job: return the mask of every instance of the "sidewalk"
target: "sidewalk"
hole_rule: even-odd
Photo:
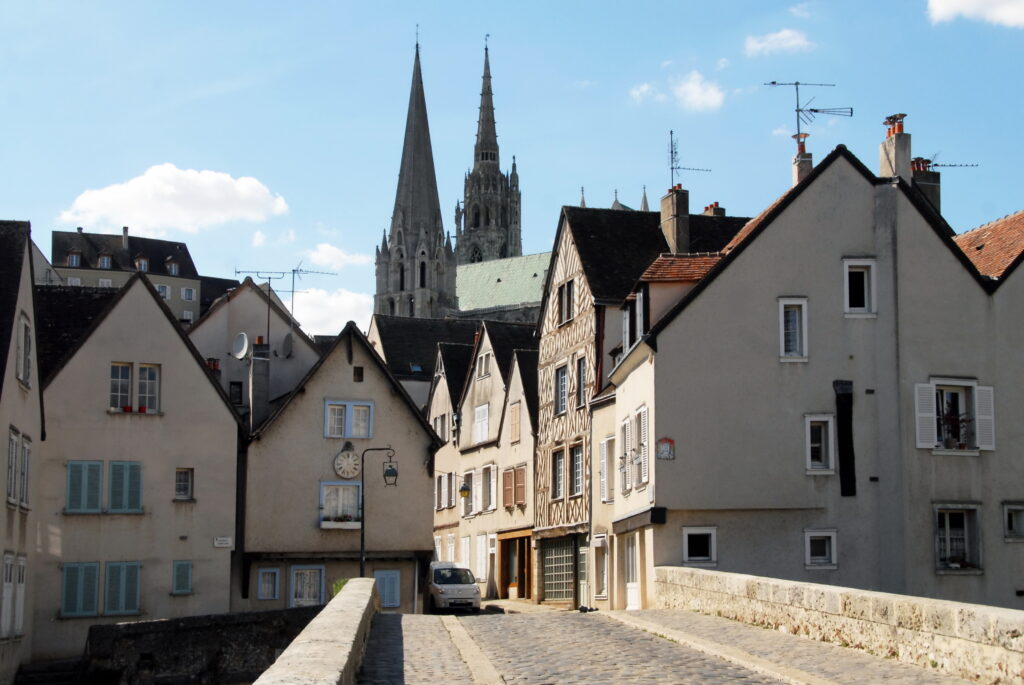
[[[541,604],[537,604],[529,600],[492,599],[494,600],[481,600],[481,611],[487,612],[512,614],[525,613],[537,613],[565,611],[565,609],[557,608]]]

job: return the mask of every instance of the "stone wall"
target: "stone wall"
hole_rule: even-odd
[[[356,578],[348,581],[339,594],[326,605],[267,671],[260,676],[254,685],[293,685],[298,682],[307,685],[348,685],[354,682],[360,668],[373,617],[379,609],[379,598],[374,580],[370,578]]]
[[[863,650],[869,653],[984,682],[1019,682],[1024,680],[1024,611],[754,576],[684,567],[655,567],[655,604],[656,608],[684,609],[727,618]]]

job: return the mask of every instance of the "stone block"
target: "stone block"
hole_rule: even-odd
[[[950,636],[956,636],[957,630],[956,611],[952,606],[932,600],[923,600],[924,616],[924,630],[941,635]]]
[[[990,612],[990,639],[992,644],[1007,650],[1024,654],[1024,612],[1006,609],[995,609]]]
[[[871,597],[871,618],[874,622],[889,625],[895,625],[895,612],[894,608],[895,600],[893,596],[879,593],[875,594],[873,593]]]
[[[896,622],[897,627],[905,630],[916,631],[920,631],[924,624],[923,608],[918,600],[913,598],[909,598],[905,600],[899,600],[895,601]]]

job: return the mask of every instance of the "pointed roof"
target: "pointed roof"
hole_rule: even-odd
[[[416,49],[402,156],[391,227],[393,233],[396,228],[403,228],[407,233],[425,228],[429,232],[441,227],[441,216],[421,71],[418,43]]]
[[[477,138],[474,153],[474,167],[478,166],[485,161],[497,167],[499,162],[498,153],[498,146],[495,121],[488,48],[485,45],[485,57],[482,81],[481,101],[479,111]],[[484,160],[482,152],[494,152],[493,159]]]
[[[454,404],[458,399],[472,363],[474,344],[440,342],[437,347],[440,361],[444,368],[444,372],[450,400]]]
[[[538,380],[539,350],[535,348],[528,350],[518,349],[514,351],[513,365],[517,362],[523,389],[523,394],[531,421],[531,426],[535,435],[538,431],[538,413],[539,407]]]
[[[981,274],[997,279],[1005,276],[1010,268],[1024,252],[1024,209],[956,236],[954,240],[975,265]]]
[[[650,211],[649,208],[648,201],[646,193],[646,185],[643,188],[642,203],[641,201],[640,211],[645,212]]]
[[[432,381],[438,342],[472,344],[479,326],[479,320],[465,319],[433,319],[395,316],[375,314],[373,318],[382,350],[382,355],[391,374],[400,380]]]

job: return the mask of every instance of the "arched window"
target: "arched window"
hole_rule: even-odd
[[[473,246],[471,253],[470,260],[471,263],[483,262],[482,253],[479,246]]]
[[[474,205],[473,210],[472,228],[479,228],[480,224],[480,211],[478,206]]]
[[[404,291],[405,287],[405,270],[403,264],[399,264],[399,291]]]
[[[419,277],[419,287],[424,288],[426,287],[426,262],[420,262]]]
[[[408,315],[411,317],[415,316],[415,301],[413,296],[410,296],[409,301],[409,306]]]

